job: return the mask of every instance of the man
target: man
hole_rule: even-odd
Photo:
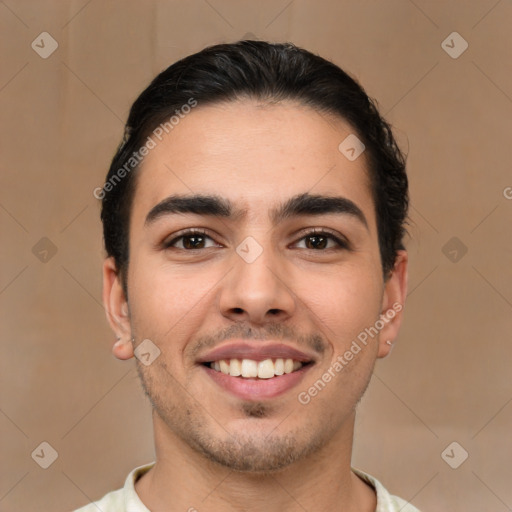
[[[119,360],[134,357],[144,389],[153,407],[156,462],[132,470],[123,487],[80,511],[279,511],[410,512],[418,509],[389,493],[377,479],[351,466],[355,409],[369,383],[376,359],[387,356],[399,331],[407,288],[407,254],[403,246],[408,199],[405,159],[395,143],[390,129],[360,85],[334,64],[290,44],[243,41],[210,47],[176,63],[156,77],[131,108],[124,139],[113,160],[104,186],[94,192],[101,200],[106,251],[103,298],[108,319],[118,339],[112,351]]]

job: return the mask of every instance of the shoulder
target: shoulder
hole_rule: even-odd
[[[74,512],[98,512],[99,509],[103,512],[149,512],[135,492],[135,483],[137,479],[154,466],[155,462],[134,468],[128,475],[123,488],[107,493],[98,501],[92,502],[85,506],[75,510]]]
[[[98,512],[99,509],[103,512],[116,512],[124,510],[125,499],[124,494],[124,489],[120,489],[108,493],[104,496],[100,500],[75,510],[74,512]]]
[[[352,471],[358,476],[371,485],[375,490],[377,497],[377,507],[375,512],[420,512],[416,507],[398,496],[391,495],[378,479],[356,468],[352,467]]]

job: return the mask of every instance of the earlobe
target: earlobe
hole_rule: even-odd
[[[393,346],[394,346],[392,341],[390,340],[386,340],[386,344],[389,346],[388,353],[389,354],[390,354],[393,348]]]
[[[379,348],[377,357],[381,358],[387,356],[392,350],[394,341],[398,334],[403,318],[403,311],[407,294],[408,278],[408,256],[406,250],[399,250],[397,254],[394,267],[391,272],[385,284],[382,306],[381,320],[384,325],[379,334]]]
[[[103,268],[103,301],[108,321],[117,338],[117,340],[112,349],[113,354],[119,359],[128,359],[134,356],[131,338],[131,330],[129,310],[119,273],[117,269],[113,258],[109,257],[104,261]]]
[[[132,339],[123,340],[122,338],[119,338],[113,346],[112,351],[113,355],[117,358],[121,360],[126,360],[134,357],[134,353],[133,348]]]

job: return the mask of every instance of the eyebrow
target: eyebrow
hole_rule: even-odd
[[[245,218],[248,212],[245,208],[235,208],[230,200],[216,195],[208,195],[199,194],[195,195],[173,195],[166,198],[153,207],[147,215],[145,221],[145,226],[150,225],[160,218],[172,214],[188,213],[197,215],[218,217],[231,219],[236,221]],[[354,202],[347,198],[338,196],[313,195],[306,192],[292,197],[276,208],[271,209],[269,215],[271,221],[275,225],[290,217],[305,215],[310,216],[317,216],[334,213],[352,216],[364,225],[368,231],[368,222],[363,212]]]

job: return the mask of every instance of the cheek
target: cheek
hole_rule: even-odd
[[[364,267],[348,264],[325,275],[316,275],[314,279],[309,276],[296,277],[302,283],[298,294],[314,315],[314,320],[327,338],[333,343],[335,352],[339,352],[348,343],[378,319],[380,311],[382,296],[382,280],[380,274],[371,266]]]
[[[185,307],[185,303],[180,284],[158,269],[153,265],[149,265],[134,264],[132,268],[137,269],[132,272],[130,285],[131,305],[134,312],[137,312],[141,320],[145,319],[150,319],[153,321],[163,320],[167,317],[170,322],[169,314],[178,314],[180,307]]]
[[[177,266],[163,265],[159,266],[152,262],[144,265],[140,260],[132,265],[133,270],[130,276],[129,286],[131,318],[137,338],[147,338],[157,341],[161,349],[175,353],[184,351],[186,342],[198,331],[205,317],[204,308],[208,305],[209,295],[208,291],[215,288],[214,284],[220,280],[198,269],[194,272],[190,269],[184,270]]]

